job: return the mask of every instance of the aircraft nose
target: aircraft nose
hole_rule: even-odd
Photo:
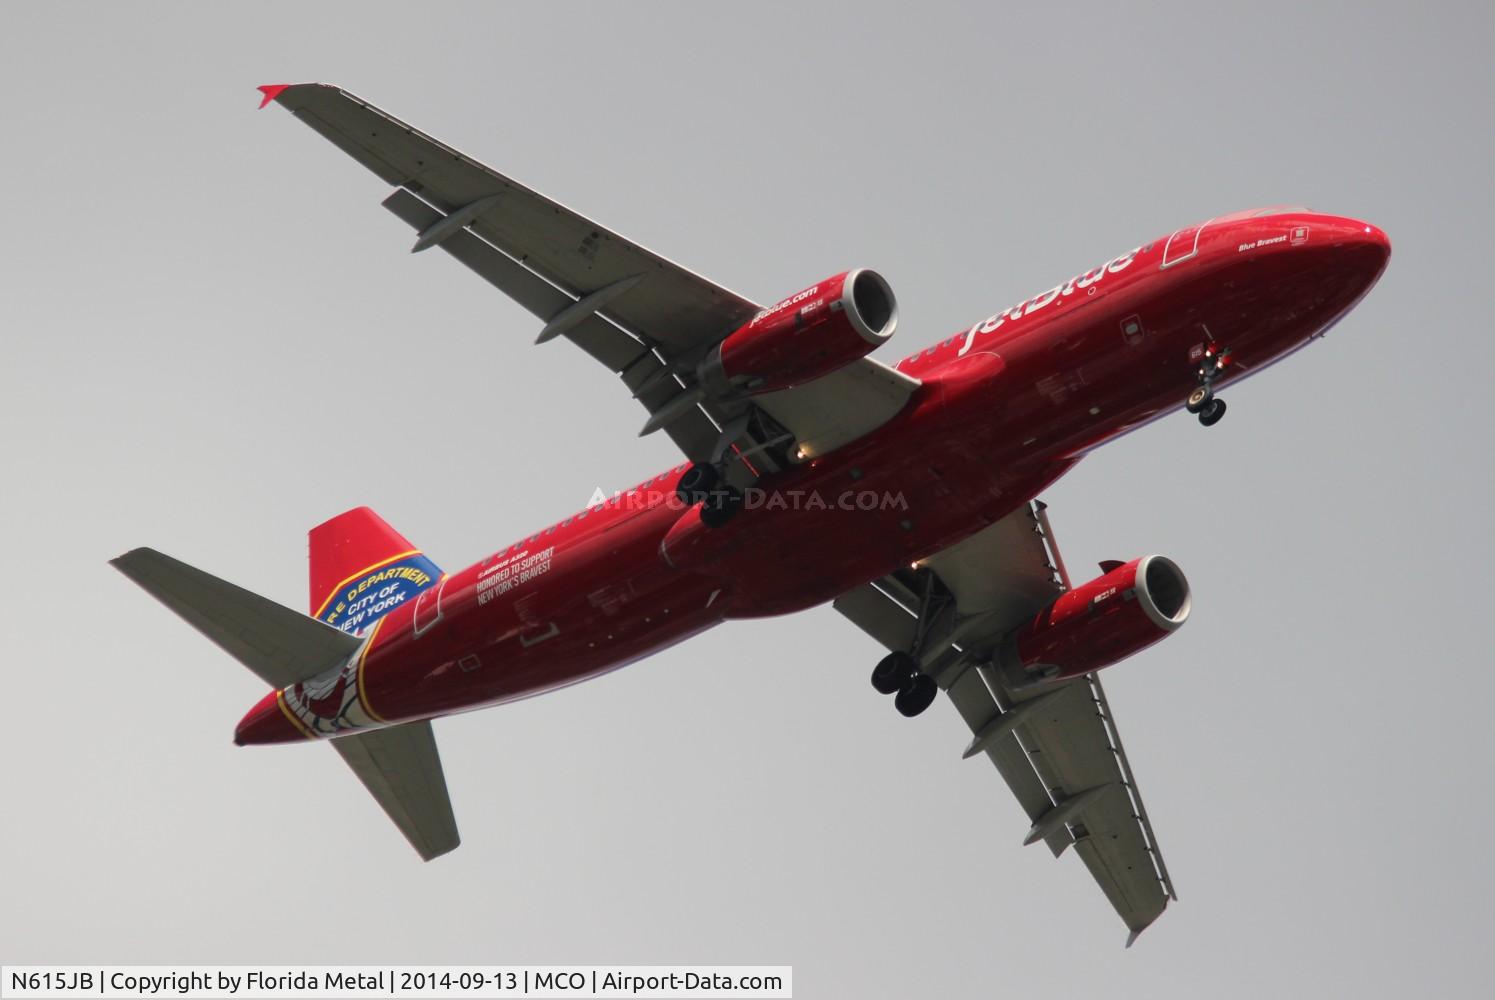
[[[1391,252],[1390,239],[1384,231],[1370,222],[1346,216],[1304,216],[1293,222],[1288,234],[1288,242],[1281,244],[1286,258],[1300,261],[1303,267],[1317,276],[1320,293],[1336,289],[1349,296],[1350,305],[1377,283],[1388,265]]]
[[[310,738],[307,733],[294,723],[282,703],[281,691],[272,691],[247,712],[235,729],[234,743],[239,746],[294,742]]]
[[[1352,251],[1348,256],[1353,260],[1366,291],[1377,282],[1387,267],[1391,253],[1391,243],[1386,233],[1371,223],[1358,220],[1349,220],[1352,232],[1344,234],[1343,243]]]
[[[1383,260],[1389,259],[1391,252],[1391,243],[1386,233],[1371,223],[1357,220],[1356,225],[1360,231],[1357,235],[1357,242],[1371,249],[1378,251]]]

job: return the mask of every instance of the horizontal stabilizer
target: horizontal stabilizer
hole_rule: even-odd
[[[431,724],[427,722],[414,722],[331,740],[334,747],[421,856],[427,861],[455,849],[460,841]]]
[[[277,690],[310,678],[346,661],[360,647],[359,639],[149,548],[137,548],[110,561],[112,565]]]

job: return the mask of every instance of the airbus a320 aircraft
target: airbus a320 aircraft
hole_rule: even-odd
[[[686,461],[531,533],[449,575],[368,508],[350,510],[310,530],[310,616],[274,603],[150,549],[134,549],[112,563],[274,688],[237,725],[237,744],[329,740],[426,860],[459,845],[430,719],[553,690],[624,666],[727,620],[780,615],[827,603],[888,649],[870,679],[904,716],[920,715],[943,690],[972,733],[963,755],[990,759],[1030,820],[1024,844],[1043,843],[1056,857],[1072,846],[1131,931],[1128,945],[1176,896],[1097,673],[1173,632],[1189,618],[1191,591],[1178,565],[1160,555],[1101,563],[1099,577],[1072,585],[1038,495],[1094,447],[1183,407],[1209,427],[1226,412],[1219,391],[1324,336],[1375,284],[1390,259],[1387,235],[1363,221],[1290,207],[1226,214],[1143,243],[888,366],[867,356],[896,330],[897,303],[886,280],[863,268],[828,277],[765,308],[660,257],[334,87],[312,84],[264,87],[261,106],[276,101],[396,189],[382,205],[417,233],[413,251],[440,248],[539,317],[539,344],[564,339],[604,365],[648,412],[641,433],[665,432]]]

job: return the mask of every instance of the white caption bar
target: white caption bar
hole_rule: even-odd
[[[398,998],[465,998],[471,1000],[567,997],[577,1000],[611,1000],[615,998],[792,998],[792,966],[643,966],[621,967],[575,966],[506,966],[477,964],[466,966],[59,966],[0,966],[0,998],[187,998],[255,998],[394,1000]]]

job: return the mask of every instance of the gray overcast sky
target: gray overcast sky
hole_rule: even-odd
[[[1206,5],[912,6],[890,15],[866,6],[6,5],[0,52],[7,196],[0,236],[0,433],[6,461],[0,515],[10,534],[0,634],[0,960],[15,962],[789,963],[801,997],[1489,995],[1495,918],[1490,783],[1492,485],[1489,308],[1491,11],[1488,5],[1296,5],[1225,14]],[[424,867],[328,748],[235,749],[231,727],[261,692],[258,681],[107,567],[106,558],[147,543],[297,608],[305,603],[305,529],[350,506],[368,502],[449,570],[677,459],[664,436],[635,440],[641,410],[580,352],[532,346],[537,323],[443,254],[409,255],[410,232],[379,207],[384,185],[278,107],[256,113],[258,83],[332,81],[672,258],[765,303],[851,265],[878,267],[901,300],[893,359],[1178,225],[1244,207],[1293,201],[1369,219],[1390,232],[1396,252],[1382,284],[1324,343],[1229,393],[1230,417],[1208,433],[1182,414],[1101,450],[1046,495],[1071,568],[1160,550],[1181,562],[1195,589],[1195,620],[1163,645],[1107,673],[1108,691],[1182,899],[1134,947],[1079,860],[1019,846],[1027,822],[990,767],[958,759],[968,734],[948,704],[905,722],[866,683],[877,649],[830,610],[724,628],[595,683],[436,725],[465,846]]]

